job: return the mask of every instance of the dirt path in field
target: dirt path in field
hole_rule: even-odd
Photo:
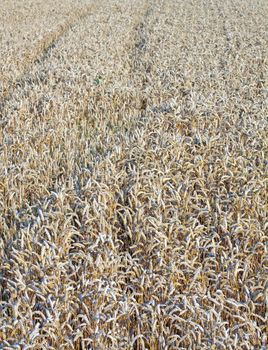
[[[6,349],[20,348],[45,349],[236,349],[266,348],[267,312],[266,252],[267,234],[267,67],[266,58],[268,46],[262,0],[253,5],[245,1],[229,0],[223,4],[219,1],[194,0],[190,2],[162,1],[111,1],[100,1],[91,14],[83,13],[60,29],[60,35],[54,33],[30,64],[1,106],[0,153],[0,208],[1,310],[0,344]]]

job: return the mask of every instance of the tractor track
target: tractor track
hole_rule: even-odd
[[[32,53],[28,57],[24,59],[23,66],[24,68],[21,74],[8,86],[4,90],[4,92],[0,98],[0,126],[6,124],[6,122],[3,118],[3,111],[6,105],[12,98],[14,91],[18,88],[22,87],[27,80],[27,77],[33,66],[37,64],[42,64],[50,55],[57,44],[63,36],[71,30],[81,21],[92,14],[94,9],[92,5],[86,7],[82,10],[78,10],[73,13],[69,15],[69,19],[52,32],[48,34],[37,44]]]
[[[0,271],[0,307],[4,321],[0,331],[0,339],[7,348],[23,347],[86,350],[122,349],[126,350],[209,349],[262,347],[266,343],[265,284],[265,190],[265,135],[258,125],[264,121],[265,106],[260,104],[254,106],[259,115],[242,115],[243,126],[236,129],[239,112],[236,102],[248,102],[241,81],[243,64],[250,64],[255,49],[248,50],[242,45],[236,47],[231,34],[237,30],[233,13],[236,2],[193,0],[184,4],[173,0],[120,1],[112,0],[107,2],[89,19],[91,11],[76,16],[38,46],[25,66],[25,70],[2,102],[3,116],[9,118],[7,127],[3,129],[3,144],[0,148],[3,165],[0,175],[0,227],[3,231],[0,241],[0,256],[3,261]],[[254,79],[260,79],[260,90],[265,79],[254,65],[247,81],[251,90],[255,91]],[[222,99],[222,105],[217,109],[217,99],[226,94],[233,97],[234,90],[241,99]],[[246,35],[245,18],[238,23]],[[242,60],[233,60],[236,49]],[[232,78],[228,71],[230,64],[233,68]]]

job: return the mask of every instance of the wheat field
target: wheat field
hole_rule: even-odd
[[[96,2],[91,0],[1,0],[0,15],[0,349],[77,350],[143,350],[207,349],[218,350],[268,350],[268,117],[268,0],[100,0]]]

